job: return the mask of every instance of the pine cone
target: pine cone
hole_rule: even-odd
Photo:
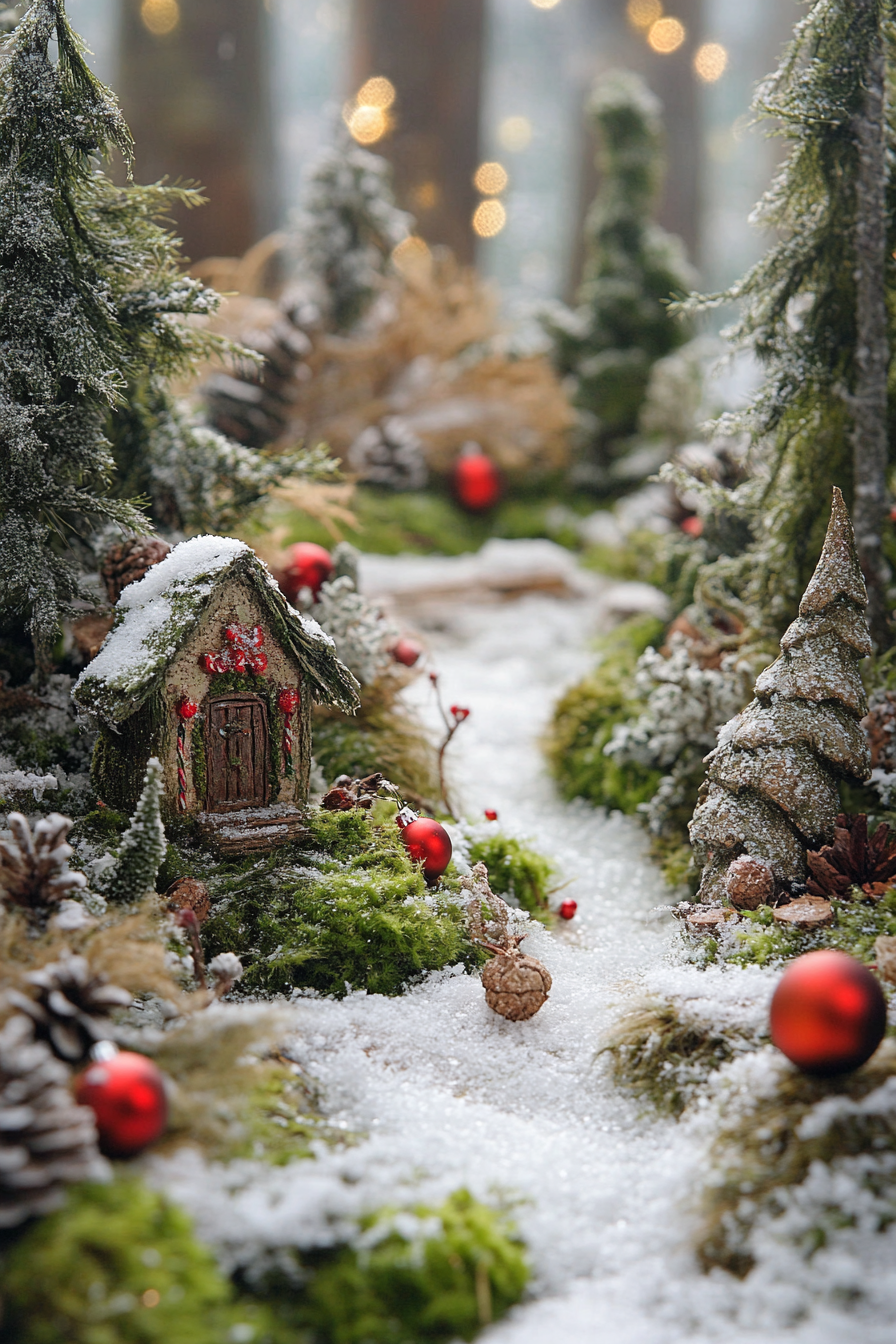
[[[110,984],[104,975],[93,975],[86,959],[80,956],[67,955],[61,960],[28,975],[25,980],[38,991],[33,998],[11,990],[7,995],[7,1000],[33,1023],[37,1039],[48,1044],[56,1056],[75,1066],[86,1060],[93,1045],[112,1036],[112,1026],[108,1015],[112,1009],[131,1005],[132,997],[127,991]]]
[[[182,877],[175,880],[166,890],[163,898],[169,910],[175,911],[190,909],[194,912],[200,925],[206,920],[210,912],[211,904],[209,889],[206,884],[197,879],[186,877]]]
[[[422,490],[427,485],[428,471],[422,443],[406,421],[401,416],[390,416],[363,430],[350,447],[347,460],[350,467],[363,480],[399,491]]]
[[[0,1032],[0,1228],[13,1228],[32,1216],[49,1212],[62,1204],[66,1182],[103,1179],[109,1170],[98,1152],[94,1114],[89,1108],[76,1105],[68,1089],[69,1070],[54,1058],[46,1044],[34,1040],[33,1023],[26,1018],[15,1014]]]
[[[377,772],[361,779],[357,779],[346,775],[339,776],[332,787],[321,800],[321,805],[325,810],[346,811],[356,808],[367,809],[371,808],[383,783],[388,784],[381,773]]]
[[[308,379],[310,371],[304,361],[312,349],[310,339],[284,316],[265,329],[257,329],[241,335],[241,343],[265,357],[262,365],[238,369],[232,374],[221,373],[210,378],[203,388],[209,422],[222,433],[250,447],[259,449],[278,439],[287,426],[297,394],[297,384]]]
[[[807,854],[809,877],[806,885],[810,896],[844,898],[853,886],[859,886],[866,896],[877,898],[896,883],[896,840],[885,823],[880,823],[872,836],[868,835],[866,814],[850,815],[839,814],[836,821],[833,844]]]
[[[148,570],[164,558],[172,548],[166,542],[158,538],[142,536],[131,538],[110,548],[104,559],[101,570],[110,603],[116,603],[124,587],[143,578]]]
[[[732,861],[727,870],[725,878],[725,892],[732,906],[737,909],[756,910],[763,904],[770,903],[775,893],[775,883],[773,871],[769,865],[763,861],[744,855]]]
[[[8,824],[14,838],[10,841],[0,839],[0,895],[7,904],[22,907],[39,920],[45,917],[50,906],[59,901],[70,892],[87,887],[87,879],[83,874],[69,870],[67,862],[74,850],[64,841],[72,824],[71,820],[57,813],[38,821],[32,834],[28,821],[21,813],[13,812],[8,815]]]
[[[534,958],[513,949],[495,956],[483,969],[481,979],[486,992],[486,1001],[493,1010],[511,1021],[527,1020],[536,1014],[547,1000],[552,984],[552,977],[546,968]]]

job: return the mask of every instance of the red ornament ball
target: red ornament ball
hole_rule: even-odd
[[[577,910],[577,902],[570,898],[565,900],[560,904],[558,914],[565,920],[570,920],[574,918]]]
[[[75,1082],[75,1097],[78,1103],[90,1107],[94,1112],[102,1151],[108,1156],[121,1158],[134,1156],[161,1136],[167,1125],[167,1101],[162,1075],[154,1063],[142,1055],[128,1051],[123,1051],[90,1064]]]
[[[704,524],[702,519],[696,515],[692,515],[684,518],[680,524],[680,528],[685,534],[696,538],[701,536],[704,530]]]
[[[770,1013],[771,1040],[791,1061],[806,1072],[821,1076],[833,1075],[854,1070],[871,1057],[884,1037],[887,1013],[886,1001],[879,982],[865,966],[844,952],[833,950],[818,950],[799,957],[786,970],[773,996]]]
[[[317,593],[324,582],[331,578],[334,571],[334,567],[331,555],[325,548],[317,544],[308,542],[299,542],[291,547],[289,553],[289,563],[284,573],[284,586],[286,595],[290,600],[294,599],[302,588],[309,588],[313,594]]]
[[[178,703],[177,708],[177,713],[181,719],[188,720],[195,716],[198,711],[199,707],[198,703],[184,696]]]
[[[422,648],[416,641],[402,636],[389,650],[394,661],[406,667],[414,667],[424,652]]]
[[[500,473],[493,461],[477,448],[476,451],[463,452],[455,466],[453,476],[453,484],[455,493],[462,506],[471,511],[485,511],[495,506],[501,497],[502,489]]]
[[[498,812],[494,809],[485,809],[484,813],[486,820],[493,821],[498,821]]]
[[[416,862],[422,862],[424,876],[428,882],[441,876],[447,868],[452,856],[452,842],[445,828],[435,820],[427,818],[418,818],[402,828],[401,837],[412,859]]]

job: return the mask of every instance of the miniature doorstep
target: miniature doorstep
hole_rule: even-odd
[[[198,815],[215,832],[229,836],[228,816],[235,822],[251,817],[254,829],[266,829],[271,840],[290,838],[290,818],[307,803],[312,749],[312,702],[353,713],[359,706],[357,681],[336,656],[334,643],[315,622],[289,606],[266,567],[244,542],[202,535],[180,544],[141,578],[124,589],[116,604],[114,625],[96,658],[84,669],[72,692],[75,702],[100,728],[92,764],[92,781],[102,803],[131,813],[136,804],[149,758],[156,755],[163,766],[165,820]]]

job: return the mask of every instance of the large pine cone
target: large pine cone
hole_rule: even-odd
[[[73,1065],[85,1062],[94,1043],[112,1038],[112,1028],[108,1013],[115,1008],[129,1007],[133,998],[127,991],[108,983],[104,975],[93,975],[86,958],[69,955],[28,975],[25,980],[38,991],[33,998],[11,990],[7,996],[9,1002],[33,1022],[37,1039],[46,1042],[58,1057]]]
[[[76,1105],[68,1089],[69,1070],[53,1057],[46,1044],[34,1040],[32,1021],[15,1014],[0,1033],[0,1228],[13,1228],[32,1216],[48,1213],[62,1203],[67,1182],[102,1179],[108,1170],[98,1151],[94,1114],[89,1108]]]
[[[33,834],[25,815],[13,811],[8,817],[8,825],[14,839],[10,841],[0,839],[0,894],[7,904],[25,908],[40,922],[51,907],[69,893],[87,886],[86,876],[68,869],[68,860],[74,852],[65,839],[73,822],[60,814],[53,813],[37,822]]]
[[[811,896],[845,898],[852,887],[860,887],[866,896],[877,898],[896,883],[896,840],[885,823],[880,823],[873,834],[869,837],[866,814],[837,816],[833,844],[807,854],[808,878],[806,886]]]
[[[263,355],[264,361],[260,367],[238,368],[233,374],[222,373],[212,376],[202,389],[209,421],[219,431],[250,447],[259,449],[280,438],[289,422],[298,384],[308,378],[310,371],[303,361],[311,350],[311,340],[284,317],[276,319],[269,327],[241,334],[241,343]]]
[[[101,570],[110,603],[116,603],[124,588],[144,577],[149,568],[161,561],[172,548],[167,543],[158,538],[144,536],[131,538],[110,548],[105,557]]]
[[[511,951],[497,955],[484,966],[481,978],[486,991],[486,1001],[493,1010],[508,1019],[514,1021],[526,1020],[535,1015],[547,1000],[553,979],[542,963],[530,956]]]
[[[399,491],[410,491],[422,489],[427,485],[428,469],[421,441],[405,419],[399,416],[390,416],[364,429],[351,445],[348,455],[348,465],[363,480]]]

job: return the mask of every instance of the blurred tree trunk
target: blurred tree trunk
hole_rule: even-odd
[[[386,75],[397,89],[394,131],[373,147],[393,164],[398,201],[418,218],[422,235],[430,242],[447,244],[464,263],[473,261],[475,241],[470,222],[478,197],[471,180],[479,162],[480,87],[483,56],[485,0],[355,0],[353,22],[352,87],[356,91],[370,75]]]
[[[179,0],[179,21],[169,33],[153,32],[153,0],[123,0],[119,83],[122,105],[136,142],[136,181],[193,180],[201,185],[210,203],[202,209],[179,213],[176,223],[184,239],[186,255],[195,261],[210,255],[239,255],[275,224],[277,203],[274,191],[274,161],[267,48],[268,32],[264,0]],[[177,8],[157,7],[162,26],[177,14]]]

